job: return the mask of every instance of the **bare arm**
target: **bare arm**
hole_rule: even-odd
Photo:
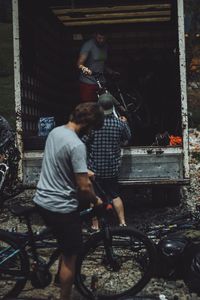
[[[84,65],[87,58],[87,54],[85,52],[84,54],[80,54],[79,59],[78,57],[77,65],[78,69],[80,69],[83,73],[87,75],[91,75],[92,73],[92,71]]]
[[[91,182],[87,173],[76,173],[75,176],[75,178],[77,186],[78,199],[84,204],[88,204],[88,202],[91,203],[96,204],[97,200],[97,198],[93,189],[92,183]]]
[[[121,136],[122,140],[122,144],[123,143],[127,141],[128,142],[131,138],[131,132],[129,127],[127,121],[126,117],[122,116],[121,115],[120,119],[123,123],[122,134],[122,138]]]

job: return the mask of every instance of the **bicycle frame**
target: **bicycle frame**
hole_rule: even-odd
[[[20,248],[24,248],[29,247],[26,251],[28,255],[33,261],[34,270],[39,270],[41,265],[45,270],[49,270],[50,268],[59,257],[60,255],[60,250],[57,248],[58,246],[56,241],[52,241],[54,238],[52,233],[51,235],[51,230],[48,228],[43,229],[40,233],[35,233],[33,232],[30,220],[30,216],[23,216],[27,227],[28,231],[24,233],[16,232],[12,232],[10,233],[15,241],[19,242]],[[82,221],[88,218],[91,218],[96,215],[100,218],[101,228],[99,232],[93,234],[100,234],[103,236],[105,251],[109,261],[110,265],[113,269],[117,267],[115,258],[114,257],[112,249],[112,239],[110,234],[109,225],[106,218],[106,206],[103,204],[101,208],[89,208],[80,212],[80,216]],[[44,263],[40,256],[38,252],[39,249],[47,249],[45,248],[55,249],[51,255],[47,262]],[[12,252],[6,257],[7,261],[9,259],[18,253],[19,253],[20,249]],[[10,275],[18,275],[18,271],[11,271]],[[5,261],[4,259],[0,264],[0,267]],[[9,249],[4,249],[4,251],[9,251]],[[108,208],[111,209],[111,207]]]
[[[146,230],[145,231],[148,237],[154,241],[155,243],[168,234],[176,232],[182,230],[192,229],[196,228],[200,229],[200,220],[199,213],[189,213],[189,214],[174,218],[174,219],[163,224],[159,224],[154,226],[151,226]]]
[[[1,176],[0,185],[0,191],[2,187],[5,180],[5,178],[8,172],[9,168],[6,163],[0,163],[0,172]]]

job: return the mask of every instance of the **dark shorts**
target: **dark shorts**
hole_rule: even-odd
[[[82,237],[81,222],[79,212],[66,213],[64,214],[50,211],[45,209],[40,206],[36,205],[36,206],[46,225],[51,228],[52,231],[58,243],[58,246],[62,254],[66,257],[68,257],[72,255],[78,255],[81,249],[82,243]]]
[[[119,186],[118,179],[117,177],[111,178],[103,178],[95,177],[95,180],[100,186],[109,198],[113,200],[114,199],[118,197],[119,197],[120,193],[119,190]],[[95,190],[95,191],[99,197],[100,195],[97,190]]]

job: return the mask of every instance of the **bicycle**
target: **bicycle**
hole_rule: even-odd
[[[136,89],[132,88],[130,94],[122,90],[117,80],[113,78],[111,81],[113,88],[111,93],[106,86],[101,79],[103,75],[102,73],[94,72],[93,75],[96,81],[98,87],[97,94],[98,98],[102,93],[110,93],[113,95],[113,99],[115,111],[116,116],[125,115],[129,122],[130,126],[138,125],[139,127],[146,128],[150,126],[151,122],[151,118],[149,109],[142,96]]]
[[[127,227],[111,228],[108,223],[109,217],[113,210],[112,205],[108,202],[98,206],[81,211],[80,214],[82,221],[90,219],[96,215],[100,221],[100,231],[92,235],[84,241],[83,248],[77,259],[75,285],[80,293],[87,299],[116,299],[124,296],[135,295],[146,285],[153,275],[156,262],[156,251],[153,243],[147,236],[131,227]],[[50,229],[46,228],[38,233],[33,232],[30,220],[32,214],[37,212],[36,207],[26,207],[19,206],[11,208],[11,212],[16,216],[24,219],[28,230],[24,233],[16,232],[9,232],[0,230],[0,299],[5,299],[18,296],[29,279],[33,287],[38,288],[44,288],[50,284],[52,279],[50,268],[56,261],[60,254]],[[48,260],[44,259],[38,252],[47,248],[53,251]]]
[[[22,185],[15,186],[12,190],[7,186],[7,183],[10,182],[9,172],[12,172],[12,169],[11,171],[7,160],[5,159],[3,163],[0,163],[0,213],[6,207],[5,202],[10,199],[16,196],[21,193],[24,189],[23,189]]]
[[[144,231],[148,237],[152,239],[157,250],[157,268],[154,276],[160,278],[171,280],[175,280],[179,279],[184,280],[185,283],[191,291],[195,291],[199,293],[199,283],[195,287],[195,282],[198,283],[199,281],[200,267],[199,263],[200,251],[200,222],[199,207],[197,207],[196,212],[190,212],[176,217],[161,224],[150,226]]]
[[[5,186],[5,182],[7,174],[8,174],[9,168],[7,162],[6,164],[6,160],[4,160],[4,161],[0,163],[0,209],[1,209],[5,200],[4,190]]]
[[[0,164],[0,191],[4,190],[3,189],[4,182],[9,169],[8,165],[4,162],[3,162],[1,163]]]
[[[148,226],[148,228],[143,228],[143,230],[151,240],[153,240],[154,244],[158,244],[161,239],[165,237],[169,234],[185,230],[192,229],[200,229],[200,216],[199,211],[200,213],[200,207],[197,206],[196,211],[197,212],[189,212],[185,214],[177,216],[161,224],[154,225],[152,226]]]

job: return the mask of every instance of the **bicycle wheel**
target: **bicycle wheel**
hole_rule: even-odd
[[[125,94],[125,97],[127,108],[129,120],[135,122],[136,124],[137,125],[142,128],[146,128],[150,126],[151,124],[151,116],[149,108],[147,104],[144,100],[141,94],[136,90],[133,90],[129,93]]]
[[[29,261],[26,252],[22,249],[20,247],[13,238],[8,232],[0,231],[0,299],[5,299],[18,296],[21,291],[24,287],[26,283],[29,271]]]
[[[94,299],[94,293],[97,299],[115,299],[119,297],[133,295],[139,292],[148,282],[151,278],[154,272],[156,253],[153,243],[142,233],[134,229],[128,227],[116,229],[111,227],[112,245],[114,256],[117,260],[119,267],[117,271],[112,269],[106,256],[102,233],[96,234],[86,243],[82,253],[79,257],[77,263],[76,285],[82,295],[89,299]],[[94,289],[94,280],[95,282],[95,292]]]

